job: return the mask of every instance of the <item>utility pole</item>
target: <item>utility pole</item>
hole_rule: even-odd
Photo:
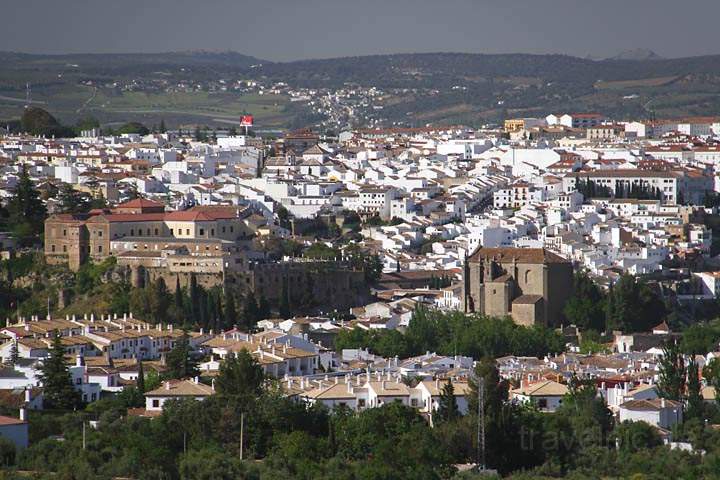
[[[240,460],[243,461],[243,443],[244,425],[244,412],[241,413],[240,438]]]
[[[486,467],[485,462],[485,413],[484,408],[485,386],[485,378],[477,378],[478,386],[478,418],[477,441],[477,466],[479,471],[485,471]]]

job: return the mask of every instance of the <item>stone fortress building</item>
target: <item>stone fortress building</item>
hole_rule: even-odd
[[[262,252],[253,250],[251,241],[255,233],[245,220],[253,213],[250,208],[227,206],[198,206],[182,211],[166,211],[163,204],[145,199],[135,199],[111,209],[94,210],[86,214],[52,214],[45,222],[45,257],[49,264],[67,264],[74,272],[89,261],[100,262],[111,256],[117,260],[117,267],[127,273],[129,282],[137,288],[162,278],[170,291],[174,291],[177,284],[186,288],[194,277],[198,284],[207,288],[219,286],[244,294],[250,293],[274,303],[279,302],[283,292],[290,297],[291,303],[300,303],[319,298],[328,299],[337,308],[351,307],[366,299],[370,293],[363,272],[350,269],[338,262],[297,260],[277,262],[266,261]]]
[[[481,248],[467,259],[464,272],[464,309],[466,313],[477,313],[497,317],[510,316],[517,324],[526,325],[540,324],[550,326],[560,325],[562,318],[562,310],[572,291],[573,271],[571,262],[543,248]]]

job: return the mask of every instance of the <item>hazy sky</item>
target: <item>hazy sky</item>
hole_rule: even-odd
[[[402,52],[452,51],[486,53],[524,52],[533,53],[566,53],[579,56],[609,56],[630,48],[648,48],[665,57],[720,53],[718,19],[720,15],[720,0],[509,0],[126,0],[0,0],[0,50],[40,53],[95,52],[154,52],[201,49],[232,50],[270,60],[281,60]]]

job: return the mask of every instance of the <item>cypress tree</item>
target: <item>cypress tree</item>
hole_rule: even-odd
[[[449,378],[441,390],[438,403],[437,418],[443,422],[452,421],[459,417],[459,412],[457,403],[454,392],[454,388],[450,379]]]
[[[279,305],[279,316],[284,319],[291,318],[292,315],[287,282],[283,282],[283,283]]]
[[[199,306],[200,300],[199,289],[195,275],[191,273],[190,286],[190,297],[191,321],[194,325],[200,323],[200,304]]]
[[[9,361],[10,359],[10,364],[14,366],[17,362],[19,358],[18,345],[17,340],[16,338],[13,342],[11,347]]]
[[[687,368],[687,414],[688,418],[695,418],[702,419],[703,417],[704,402],[701,393],[701,386],[699,376],[699,367],[694,357],[692,357]]]
[[[140,358],[138,361],[138,375],[137,379],[136,384],[137,389],[140,394],[145,394],[145,380],[143,363]]]
[[[234,296],[230,293],[226,295],[225,300],[223,320],[223,324],[222,329],[228,328],[232,328],[237,322],[237,313]]]
[[[176,323],[183,324],[185,320],[184,307],[184,302],[183,293],[180,285],[179,276],[176,276],[176,283],[174,295],[174,304],[176,312]]]

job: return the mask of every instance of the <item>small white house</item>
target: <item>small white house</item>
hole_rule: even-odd
[[[160,387],[145,394],[146,400],[146,411],[161,411],[165,402],[171,400],[194,399],[200,401],[207,398],[215,393],[214,385],[210,386],[200,383],[197,377],[193,379],[165,381]]]
[[[550,380],[545,380],[515,389],[510,391],[510,398],[523,403],[533,403],[540,411],[547,412],[554,412],[562,404],[563,398],[568,392],[568,387],[560,383]]]
[[[670,429],[674,424],[682,422],[683,415],[681,403],[663,398],[657,398],[650,400],[631,400],[620,405],[619,410],[619,418],[621,423],[626,420],[633,421],[643,421],[651,425],[665,429]]]

